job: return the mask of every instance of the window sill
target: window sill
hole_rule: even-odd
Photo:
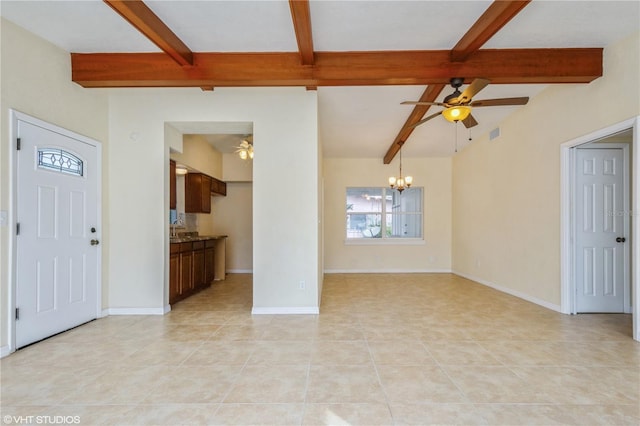
[[[419,238],[359,238],[357,239],[348,239],[344,240],[344,245],[426,245],[426,240]]]

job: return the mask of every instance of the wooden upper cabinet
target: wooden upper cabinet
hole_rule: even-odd
[[[226,196],[226,183],[202,173],[188,173],[185,178],[185,212],[190,213],[211,213],[211,195],[218,195]]]
[[[213,195],[217,195],[226,196],[226,183],[215,178],[211,178],[211,192]]]
[[[200,191],[201,189],[202,211],[204,213],[211,213],[211,194],[210,190],[211,182],[212,178],[207,175],[203,174],[201,178],[202,180],[201,186]]]
[[[185,212],[190,213],[210,213],[211,211],[210,177],[201,173],[188,173],[185,178]]]
[[[170,159],[170,209],[177,209],[176,183],[176,162]]]

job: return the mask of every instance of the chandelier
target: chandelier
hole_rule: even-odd
[[[242,160],[253,159],[254,157],[254,152],[252,143],[247,140],[248,138],[243,140],[237,148],[236,152]]]
[[[397,189],[401,193],[405,189],[410,187],[413,181],[412,176],[403,177],[402,172],[402,152],[400,148],[399,157],[400,155],[399,168],[399,177],[390,176],[388,180],[391,189]]]

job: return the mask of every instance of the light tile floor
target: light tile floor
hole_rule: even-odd
[[[640,344],[632,340],[630,315],[591,315],[565,316],[450,274],[336,274],[326,275],[320,316],[251,316],[251,275],[237,274],[180,303],[166,316],[114,316],[100,319],[14,353],[0,361],[2,422],[17,424],[21,416],[50,416],[48,420],[77,420],[86,425],[264,424],[283,425],[469,424],[514,425],[528,424],[543,425],[561,424],[592,425],[640,424]]]

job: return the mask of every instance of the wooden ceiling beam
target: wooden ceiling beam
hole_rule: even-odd
[[[155,44],[181,66],[188,66],[193,65],[193,53],[153,11],[140,0],[131,1],[111,0],[103,0],[107,4],[144,35]]]
[[[479,49],[508,22],[522,10],[531,0],[519,0],[513,1],[495,0],[465,34],[448,54],[451,62],[462,64],[473,54],[480,54]],[[404,126],[399,132],[384,158],[384,164],[389,164],[395,155],[415,128],[406,128],[422,119],[423,115],[429,110],[430,106],[423,107],[415,106]],[[456,77],[479,77],[490,78],[481,73],[461,70],[457,70],[448,74],[449,78]],[[432,89],[428,86],[422,96],[433,96]],[[500,82],[495,76],[489,79],[494,83]],[[437,98],[438,94],[433,97]]]
[[[303,65],[314,65],[314,53],[309,2],[308,0],[289,0],[290,8],[298,47]]]
[[[388,150],[384,158],[384,164],[389,164],[401,148],[414,129],[408,127],[411,125],[422,119],[422,118],[430,107],[417,105],[413,110],[406,121],[403,127]],[[440,93],[445,88],[445,84],[432,84],[434,85],[429,85],[419,100],[422,102],[434,102]]]
[[[477,51],[494,35],[507,23],[520,12],[523,8],[529,4],[531,0],[521,0],[519,1],[494,1],[460,40],[451,51],[451,60],[455,62],[465,61],[472,54]]]
[[[85,87],[207,87],[304,86],[415,85],[448,84],[451,76],[483,76],[495,84],[552,83],[588,83],[602,75],[603,48],[571,48],[567,49],[524,49],[480,50],[464,63],[452,62],[448,51],[323,52],[316,52],[314,66],[301,65],[298,52],[280,53],[193,53],[193,67],[180,67],[163,53],[151,53],[71,54],[73,81]]]

